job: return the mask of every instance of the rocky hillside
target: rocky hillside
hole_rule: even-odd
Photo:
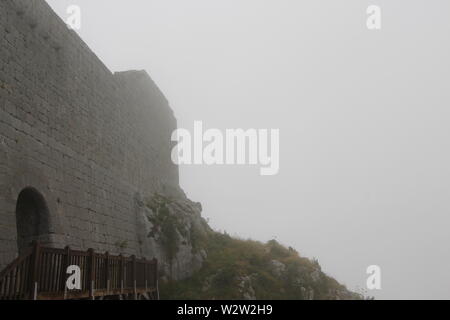
[[[158,258],[161,279],[163,283],[170,280],[178,280],[190,277],[193,273],[201,268],[207,256],[207,252],[201,243],[213,232],[201,216],[202,207],[200,203],[195,203],[189,200],[183,195],[179,195],[175,198],[162,196],[157,194],[148,199],[141,199],[137,200],[138,210],[139,214],[138,219],[138,236],[140,244],[141,255],[149,258],[154,257]]]
[[[282,246],[274,240],[264,244],[256,241],[235,239],[226,234],[219,233],[212,230],[201,216],[201,205],[185,199],[172,199],[157,195],[144,202],[145,241],[161,263],[161,277],[160,294],[163,299],[326,299],[359,299],[363,297],[350,291],[335,280],[324,273],[317,261],[301,257],[295,249]]]

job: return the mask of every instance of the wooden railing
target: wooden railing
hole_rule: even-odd
[[[83,251],[72,250],[68,247],[61,249],[42,247],[36,241],[32,247],[21,255],[0,273],[0,300],[18,300],[29,299],[34,300],[91,299],[113,297],[124,299],[157,298],[157,260],[136,259],[135,256],[127,257],[96,253],[91,248],[87,252]],[[68,267],[73,265],[79,267],[81,289],[69,290],[66,284],[69,275],[67,271]]]

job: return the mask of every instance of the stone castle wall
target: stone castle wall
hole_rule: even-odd
[[[80,249],[92,248],[113,253],[147,255],[142,251],[137,229],[139,216],[138,200],[155,192],[168,193],[179,193],[178,169],[170,160],[171,143],[170,136],[176,125],[176,120],[164,96],[146,73],[142,71],[111,73],[75,33],[67,28],[64,23],[43,0],[0,0],[0,269],[18,255],[16,216],[17,201],[21,190],[31,187],[42,195],[48,207],[48,232],[40,235],[42,241],[60,247],[67,245]]]

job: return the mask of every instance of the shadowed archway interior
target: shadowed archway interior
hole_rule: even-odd
[[[32,241],[37,240],[42,240],[42,236],[48,235],[49,231],[49,212],[47,204],[41,193],[34,188],[28,187],[21,191],[18,197],[16,208],[17,239],[19,254],[29,247]]]

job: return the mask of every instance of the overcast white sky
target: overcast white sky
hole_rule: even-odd
[[[367,265],[376,264],[382,268],[382,291],[368,293],[379,298],[450,298],[450,152],[450,87],[450,2],[446,0],[339,0],[48,0],[63,18],[68,4],[79,4],[82,10],[81,36],[111,70],[146,69],[165,94],[175,112],[180,127],[192,129],[194,120],[202,120],[207,128],[279,128],[281,137],[280,174],[274,177],[260,176],[258,167],[181,167],[181,184],[191,198],[203,204],[204,214],[215,228],[240,236],[264,241],[274,238],[297,249],[302,255],[318,258],[325,271],[352,289],[365,286]],[[368,31],[366,27],[366,7],[371,4],[380,5],[382,10],[382,31]]]

